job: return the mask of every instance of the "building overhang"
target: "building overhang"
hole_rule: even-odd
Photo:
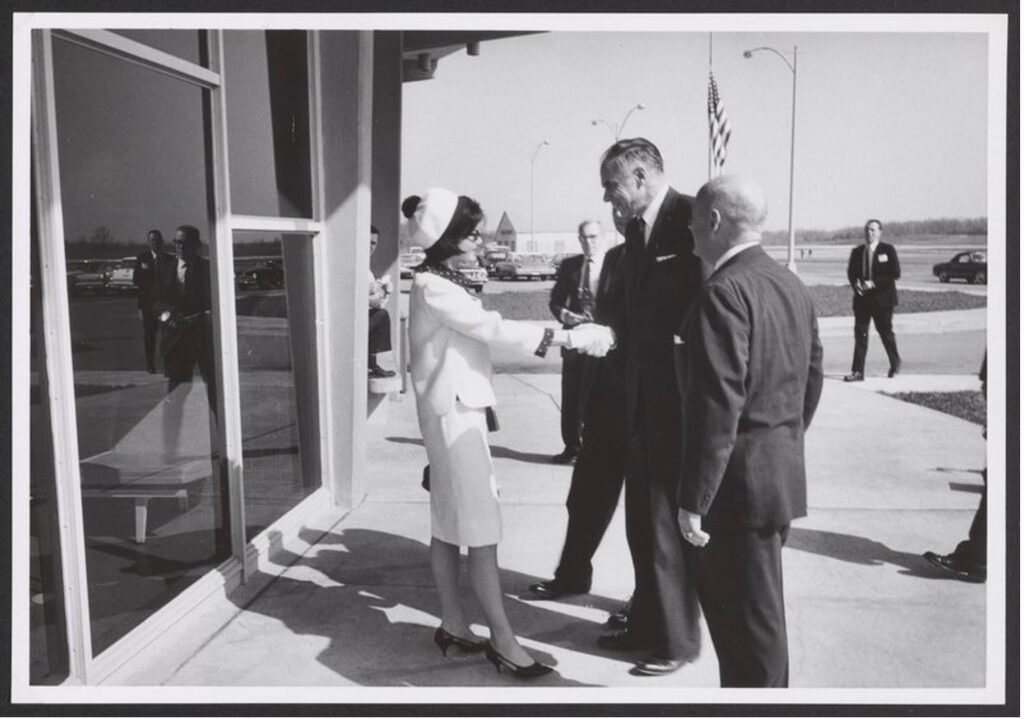
[[[479,55],[481,42],[531,34],[536,32],[518,31],[505,32],[491,31],[441,31],[427,30],[423,31],[403,31],[402,54],[403,63],[402,74],[402,82],[409,82],[432,79],[440,59],[448,55],[464,50],[471,56]]]

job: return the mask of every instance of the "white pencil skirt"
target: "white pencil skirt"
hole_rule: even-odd
[[[430,467],[430,496],[432,536],[450,544],[475,547],[499,544],[501,537],[501,519],[497,486],[488,445],[485,410],[469,408],[457,400],[451,412],[441,416],[418,411],[418,417]]]

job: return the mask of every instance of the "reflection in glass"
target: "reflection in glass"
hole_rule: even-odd
[[[112,32],[138,42],[196,64],[208,66],[207,62],[201,62],[201,49],[204,38],[205,31],[182,29],[178,30],[162,29],[117,29]]]
[[[314,320],[312,237],[308,235],[269,236],[253,232],[235,232],[234,237],[236,296],[243,447],[243,468],[247,541],[256,535],[320,486]]]
[[[224,36],[225,68],[229,161],[232,176],[231,189],[232,211],[239,214],[312,218],[312,190],[310,168],[310,128],[306,33],[302,31],[225,31]]]
[[[209,264],[200,256],[187,256],[191,248],[204,255],[210,233],[204,117],[208,109],[205,91],[144,68],[63,42],[54,42],[56,112],[68,282],[90,290],[69,293],[71,330],[92,646],[98,654],[230,555],[224,473],[214,455],[219,446],[215,405],[210,400],[216,375],[210,330]],[[166,377],[147,369],[143,318],[148,311],[161,318],[155,362]],[[134,266],[131,277],[115,283],[115,269],[97,267],[125,259]],[[158,229],[168,242],[154,253],[146,238],[150,230]],[[198,247],[180,241],[180,225],[194,226]],[[72,263],[91,259],[91,274]]]
[[[68,659],[59,535],[59,523],[56,504],[56,479],[44,357],[40,277],[34,205],[32,214],[31,271],[31,330],[30,445],[30,575],[29,632],[30,683],[35,684],[56,684],[68,677]]]

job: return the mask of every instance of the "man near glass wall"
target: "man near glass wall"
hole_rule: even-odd
[[[159,310],[165,371],[168,381],[168,393],[172,392],[180,383],[192,381],[196,365],[206,386],[211,410],[216,411],[215,374],[211,314],[210,262],[200,255],[201,241],[198,229],[190,225],[183,225],[177,228],[173,242],[177,256],[163,279],[161,293],[156,306]]]
[[[138,315],[143,324],[145,353],[147,370],[150,374],[156,374],[155,361],[156,336],[160,324],[155,306],[158,301],[162,278],[173,265],[175,258],[163,250],[164,243],[162,233],[154,228],[147,233],[148,249],[137,254],[133,276],[133,283],[137,289],[137,297]]]
[[[391,278],[387,275],[377,279],[371,269],[369,273],[368,363],[368,377],[373,378],[385,378],[394,376],[396,372],[382,368],[377,361],[377,353],[391,351],[391,328],[390,317],[385,307],[392,290]],[[370,255],[374,254],[379,242],[379,230],[371,224],[370,233]]]

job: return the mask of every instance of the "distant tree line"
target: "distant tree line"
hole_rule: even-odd
[[[893,237],[931,235],[978,235],[983,236],[987,235],[987,217],[979,218],[944,218],[925,220],[887,222],[881,217],[884,227],[884,236]],[[820,244],[857,242],[863,240],[863,225],[846,227],[838,230],[808,230],[800,229],[795,232],[800,243],[816,243]],[[788,241],[788,232],[784,230],[764,232],[764,241],[769,244],[780,244]]]
[[[145,241],[129,242],[119,241],[110,229],[104,226],[99,226],[90,235],[82,234],[65,244],[65,255],[68,260],[95,259],[112,260],[136,255],[149,247]],[[235,244],[234,253],[236,257],[277,256],[281,255],[281,241],[279,236],[271,240],[267,240]],[[173,252],[170,236],[165,236],[165,252]]]

